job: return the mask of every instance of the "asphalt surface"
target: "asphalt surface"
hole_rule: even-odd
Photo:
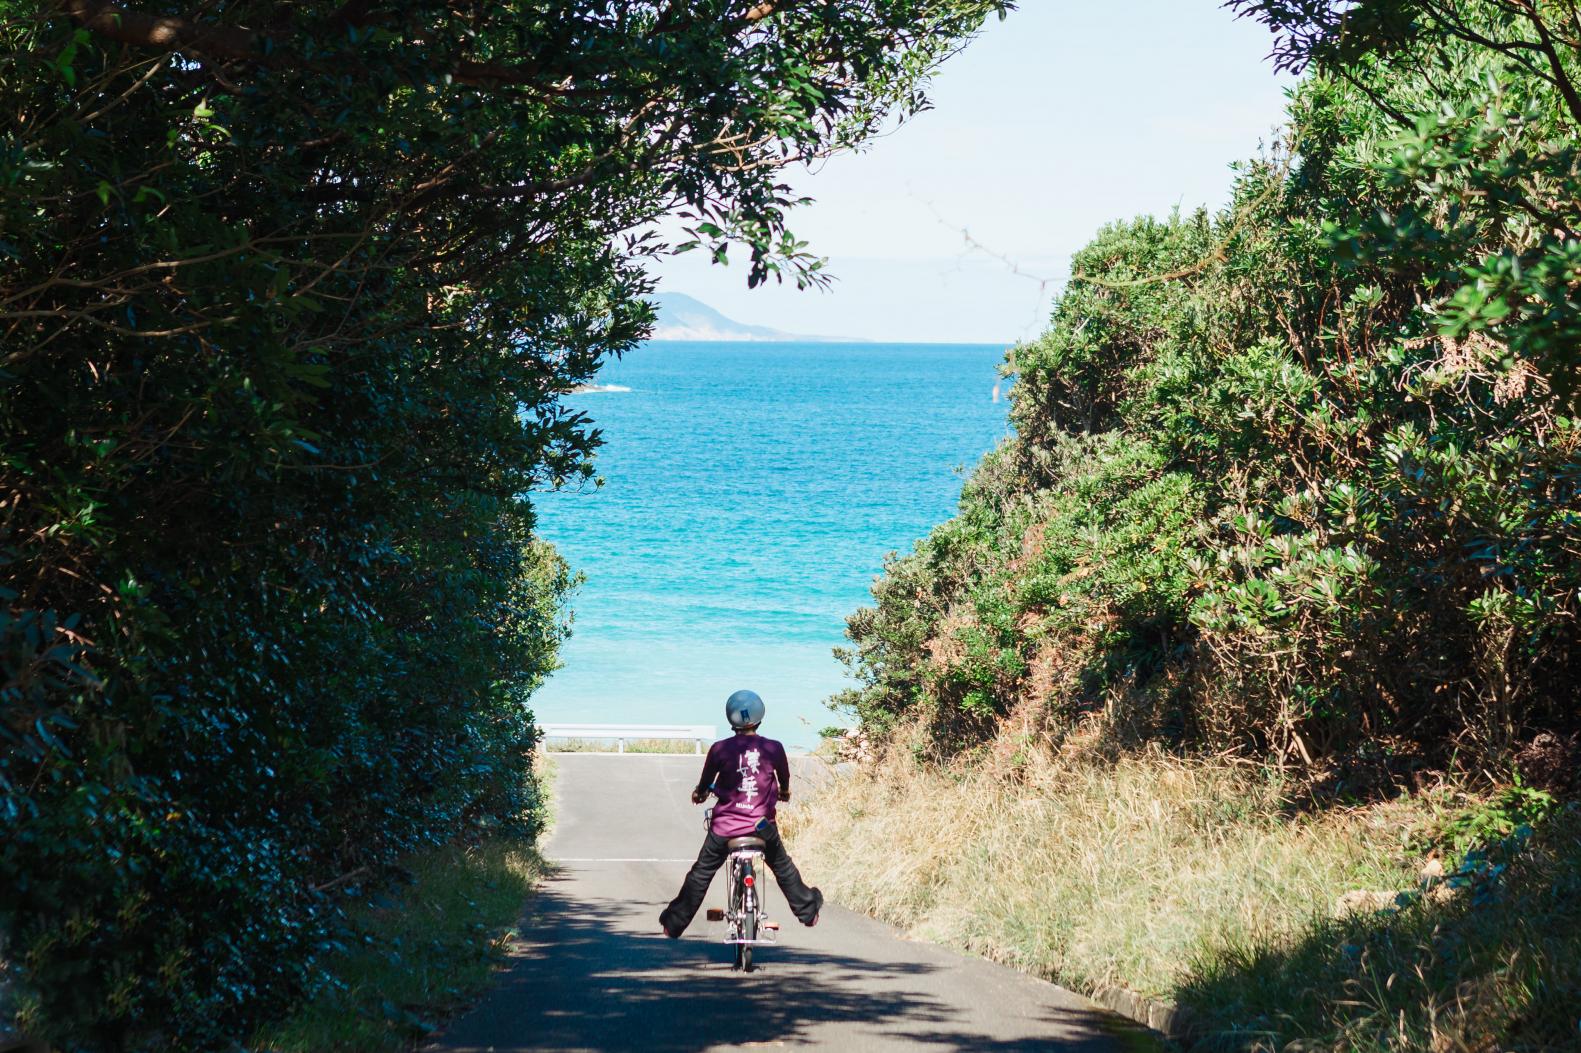
[[[1074,994],[1006,968],[903,937],[886,925],[827,903],[818,926],[808,929],[796,923],[773,888],[768,912],[782,923],[779,946],[757,949],[758,971],[734,973],[731,948],[719,942],[723,926],[700,915],[680,941],[661,936],[657,915],[674,895],[703,838],[702,809],[688,801],[702,762],[692,756],[559,754],[555,829],[546,850],[554,867],[527,909],[518,943],[491,993],[427,1049],[466,1053],[536,1050],[683,1053],[756,1047],[851,1051],[968,1050],[990,1053],[1111,1053],[1120,1047],[1104,1030],[1105,1013]],[[705,906],[723,906],[724,884],[717,876]],[[819,875],[803,870],[805,879],[816,886]]]

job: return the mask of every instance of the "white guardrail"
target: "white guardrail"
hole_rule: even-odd
[[[540,725],[545,742],[551,739],[610,740],[617,742],[617,753],[624,753],[626,741],[642,739],[694,740],[696,753],[701,754],[705,746],[715,741],[715,725],[650,725],[630,724],[626,725],[579,723],[544,723]]]

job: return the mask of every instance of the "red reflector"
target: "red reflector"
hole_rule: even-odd
[[[754,884],[754,876],[748,875],[743,878],[743,884],[748,887],[752,887]]]

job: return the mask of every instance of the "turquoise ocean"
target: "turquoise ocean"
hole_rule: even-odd
[[[843,643],[844,616],[871,600],[869,589],[888,552],[904,550],[954,512],[966,469],[1009,433],[998,372],[1003,345],[653,342],[606,366],[595,390],[569,396],[605,435],[597,463],[603,486],[533,495],[541,531],[587,579],[573,599],[574,624],[558,670],[533,699],[539,720],[611,723],[712,723],[722,728],[723,700],[738,687],[757,689],[769,707],[765,731],[794,747],[811,748],[823,727],[844,722],[824,702],[849,681],[831,650]]]

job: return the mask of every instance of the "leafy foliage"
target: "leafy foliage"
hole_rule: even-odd
[[[746,246],[748,280],[819,281],[818,263],[788,231],[784,164],[860,142],[889,114],[922,108],[927,75],[1001,0],[837,0],[833,3],[381,2],[126,6],[107,0],[0,0],[0,100],[9,118],[0,153],[0,800],[0,921],[26,1027],[62,1049],[226,1048],[323,982],[347,877],[372,878],[406,852],[480,827],[534,826],[529,695],[553,664],[570,573],[533,534],[532,489],[585,479],[599,433],[559,398],[648,332],[646,257],[669,248],[650,232],[657,217],[680,210],[694,244],[724,259],[732,242]]]
[[[1271,20],[1319,69],[1292,96],[1287,147],[1243,166],[1228,210],[1114,225],[1078,254],[1046,335],[1009,356],[1016,438],[986,458],[963,493],[960,514],[888,567],[871,607],[851,616],[852,662],[864,685],[839,699],[878,731],[921,720],[931,751],[969,748],[1011,713],[1058,738],[1084,713],[1102,711],[1111,730],[1269,756],[1354,793],[1425,764],[1501,762],[1524,735],[1577,726],[1577,587],[1581,585],[1581,426],[1569,415],[1577,368],[1581,184],[1565,87],[1575,50],[1551,70],[1478,39],[1537,24],[1507,4],[1238,4]],[[1453,13],[1461,30],[1360,48],[1324,17],[1383,34],[1428,11]],[[1581,28],[1555,5],[1513,5],[1543,14],[1572,43]],[[993,627],[993,678],[967,638]]]
[[[1519,831],[1532,831],[1555,812],[1557,803],[1551,793],[1526,785],[1518,778],[1489,799],[1455,814],[1446,821],[1439,832],[1439,839],[1444,847],[1459,858],[1474,849],[1510,838]]]

